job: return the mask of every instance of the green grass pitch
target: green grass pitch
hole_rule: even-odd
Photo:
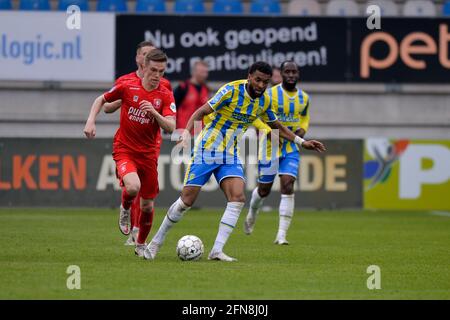
[[[117,210],[99,209],[0,209],[0,288],[0,299],[259,299],[450,299],[450,217],[435,215],[428,212],[296,211],[288,237],[292,245],[278,246],[273,244],[278,224],[277,212],[260,213],[253,236],[245,236],[242,225],[246,210],[242,213],[238,225],[225,248],[226,253],[239,259],[236,263],[209,261],[206,258],[215,238],[222,210],[192,210],[169,234],[166,242],[155,261],[145,261],[136,257],[132,248],[122,245],[127,238],[120,234],[117,225]],[[198,262],[182,262],[175,256],[176,241],[185,234],[195,234],[203,240],[206,254]],[[68,290],[66,286],[67,275],[66,270],[69,265],[78,265],[81,271],[81,290]],[[370,264],[381,267],[381,290],[367,289],[367,268]],[[159,226],[165,210],[158,209],[151,237]]]

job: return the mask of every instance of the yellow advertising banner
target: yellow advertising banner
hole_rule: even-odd
[[[450,210],[450,140],[441,141],[429,140],[391,140],[384,138],[373,138],[365,140],[364,153],[364,208],[369,209],[397,209],[420,210]]]

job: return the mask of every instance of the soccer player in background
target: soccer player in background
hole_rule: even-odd
[[[295,203],[294,196],[294,184],[298,174],[300,157],[300,148],[294,143],[285,139],[281,138],[278,146],[278,150],[274,150],[274,154],[272,152],[270,138],[267,142],[267,148],[259,150],[266,154],[260,155],[258,166],[259,175],[258,182],[258,186],[253,190],[250,204],[250,208],[244,223],[244,232],[249,235],[252,233],[258,213],[263,204],[265,198],[270,194],[276,174],[280,176],[281,198],[279,209],[279,228],[275,240],[275,244],[285,245],[289,244],[286,237],[294,212]],[[310,100],[308,94],[296,87],[299,77],[299,69],[295,62],[291,61],[285,61],[280,67],[282,79],[282,83],[269,89],[268,93],[271,98],[273,107],[280,122],[297,135],[303,138],[305,135],[309,125],[309,112]],[[273,154],[277,159],[270,159]]]
[[[154,207],[154,200],[159,192],[157,165],[161,142],[161,128],[168,132],[173,132],[175,125],[176,108],[172,92],[160,84],[160,80],[163,75],[167,65],[167,57],[160,49],[154,49],[145,56],[143,72],[143,77],[140,83],[124,83],[114,87],[108,92],[98,97],[93,104],[84,131],[88,138],[94,138],[96,132],[95,119],[105,103],[122,100],[120,125],[114,137],[113,150],[113,157],[121,182],[124,186],[122,194],[122,202],[120,208],[121,216],[129,216],[130,207],[135,197],[139,194],[141,214],[139,220],[139,232],[136,241],[135,253],[141,257],[145,248],[145,241],[150,230],[149,221],[153,215]]]
[[[167,233],[173,225],[181,219],[184,213],[192,207],[202,187],[213,173],[227,200],[226,209],[221,219],[217,237],[208,258],[209,260],[235,261],[236,259],[224,254],[223,248],[236,224],[245,202],[244,187],[245,181],[243,168],[239,158],[238,144],[242,136],[255,119],[259,117],[273,129],[278,129],[282,137],[308,149],[312,149],[322,152],[325,148],[322,143],[313,140],[307,141],[296,135],[280,123],[272,109],[270,98],[265,92],[272,75],[272,68],[266,62],[256,62],[249,68],[248,79],[231,82],[225,85],[205,104],[196,111],[189,120],[186,128],[181,137],[182,143],[186,143],[190,138],[190,133],[196,121],[201,121],[205,115],[213,114],[212,122],[207,123],[196,140],[192,157],[185,174],[184,186],[180,196],[169,209],[159,229],[145,250],[144,259],[154,259],[165,239]]]
[[[129,236],[124,245],[135,245],[135,242],[138,236],[139,228],[140,206],[140,196],[138,195],[133,202],[130,211],[130,217],[124,216],[119,216],[119,227],[122,233]],[[156,48],[152,42],[148,41],[143,41],[137,44],[135,61],[138,68],[137,70],[119,77],[115,82],[115,86],[125,83],[140,83],[143,76],[144,63],[146,54],[147,54]],[[113,102],[105,104],[103,109],[105,113],[113,113],[121,107],[121,99]],[[160,81],[161,86],[166,87],[169,91],[173,91],[170,83],[166,78],[162,77]],[[153,215],[149,221],[151,230],[151,228],[153,221]],[[122,213],[126,214],[129,212],[124,212]],[[131,226],[131,233],[130,230],[130,224]]]
[[[208,101],[210,91],[206,83],[208,76],[208,64],[200,59],[193,64],[191,72],[191,77],[181,83],[174,91],[174,96],[177,107],[176,129],[185,129],[187,123],[194,112]],[[194,134],[193,130],[190,134]]]
[[[273,74],[271,79],[270,84],[271,87],[279,84],[282,82],[282,78],[280,69],[277,67],[273,67]]]

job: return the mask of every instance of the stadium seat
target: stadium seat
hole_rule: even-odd
[[[163,0],[137,0],[136,7],[136,12],[166,12],[166,8],[165,1]]]
[[[59,0],[58,9],[58,10],[65,11],[66,11],[69,6],[72,5],[76,5],[83,11],[89,11],[89,7],[88,0]]]
[[[320,5],[317,0],[291,0],[288,5],[287,10],[287,15],[308,16],[317,16],[321,15],[321,10]]]
[[[399,9],[396,3],[395,3],[391,0],[372,0],[368,1],[365,7],[366,8],[371,5],[377,5],[380,7],[381,11],[381,17],[386,16],[386,17],[391,16],[398,16],[399,14]],[[367,14],[366,12],[363,13]]]
[[[254,0],[251,2],[250,9],[250,13],[255,14],[280,14],[281,12],[281,6],[278,0]]]
[[[329,16],[358,16],[359,14],[359,9],[357,3],[352,0],[331,0],[328,4],[326,8],[326,14]]]
[[[48,0],[21,0],[20,2],[19,9],[22,10],[40,10],[44,11],[47,10],[51,10],[50,3]]]
[[[415,17],[423,17],[428,16],[426,17],[436,16],[437,12],[436,13],[436,8],[432,1],[424,0],[408,0],[404,5],[403,10],[403,14],[404,16]]]
[[[12,9],[12,5],[10,0],[0,0],[0,10],[8,10]]]
[[[220,14],[233,14],[242,13],[243,11],[243,6],[241,0],[215,0],[213,4],[213,10],[212,8],[213,13]]]
[[[204,4],[202,0],[176,0],[174,7],[174,12],[179,13],[204,13],[205,11]]]
[[[104,12],[125,12],[128,10],[126,0],[99,0],[97,3],[97,11]]]
[[[450,1],[446,1],[448,2],[444,3],[442,11],[443,16],[450,16]]]

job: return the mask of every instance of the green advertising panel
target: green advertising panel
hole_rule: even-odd
[[[450,210],[450,140],[441,141],[427,140],[389,140],[385,138],[372,138],[365,141],[364,154],[364,208],[369,209],[449,210]]]

